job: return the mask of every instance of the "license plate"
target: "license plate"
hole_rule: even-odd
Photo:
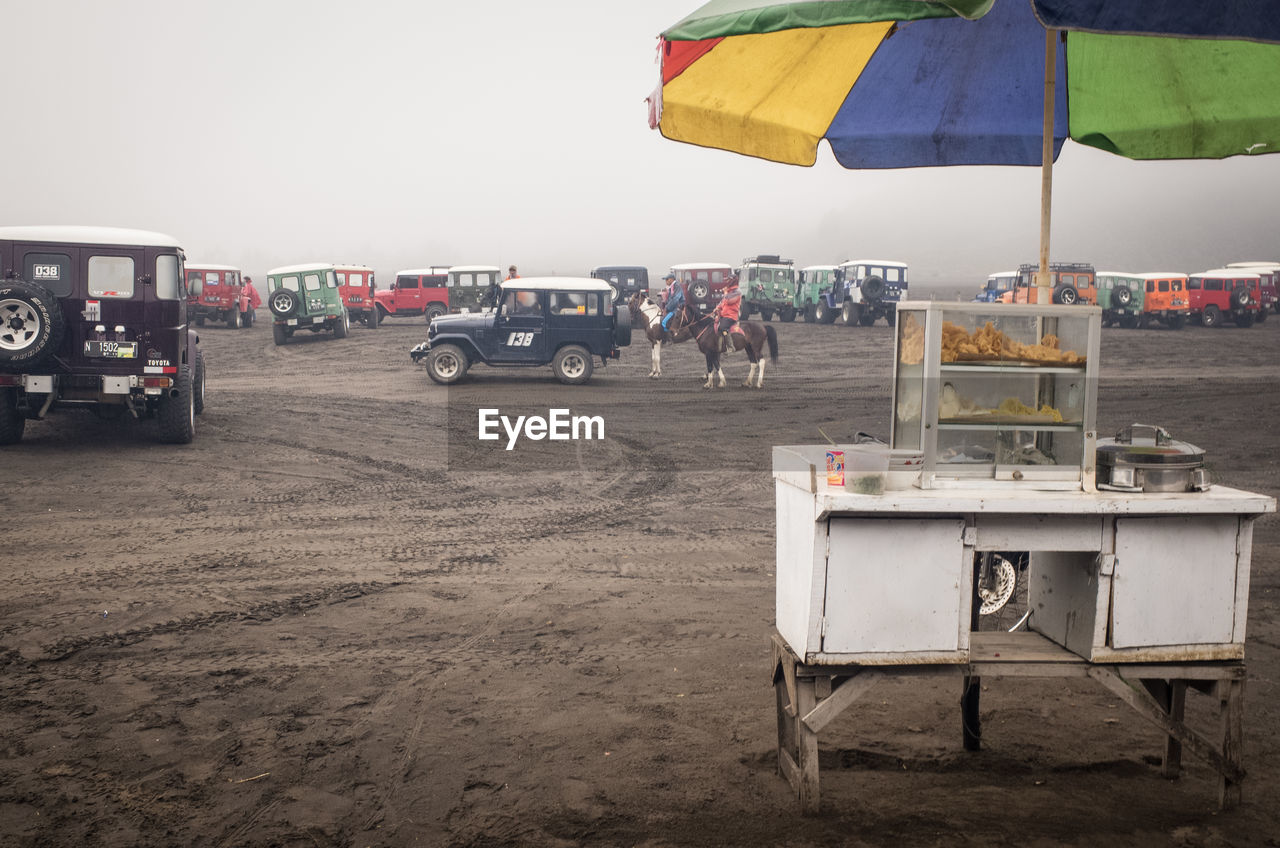
[[[136,359],[138,347],[137,342],[87,341],[85,341],[85,356],[95,358],[128,359]]]

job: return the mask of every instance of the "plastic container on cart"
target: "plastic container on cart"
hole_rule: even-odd
[[[844,446],[845,456],[845,490],[857,494],[879,495],[883,493],[887,486],[890,463],[890,450],[888,446],[871,443],[864,443]]]

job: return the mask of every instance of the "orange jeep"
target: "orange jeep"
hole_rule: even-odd
[[[1051,263],[1049,267],[1053,279],[1052,302],[1069,305],[1080,303],[1097,304],[1094,267],[1086,263]],[[1020,265],[1011,298],[1005,302],[1026,303],[1037,303],[1039,295],[1035,280],[1038,264],[1029,263]]]
[[[1182,329],[1189,319],[1189,300],[1187,290],[1187,275],[1183,274],[1159,272],[1139,275],[1144,281],[1144,290],[1142,302],[1142,311],[1138,318],[1138,327],[1146,327],[1157,320],[1172,329]]]

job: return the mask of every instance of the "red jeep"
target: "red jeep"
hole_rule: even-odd
[[[733,267],[726,263],[700,263],[679,264],[671,267],[671,273],[675,275],[678,283],[684,288],[687,302],[699,310],[704,312],[715,306],[723,297],[724,290],[738,279]]]
[[[389,290],[376,292],[376,301],[381,317],[425,315],[428,322],[434,318],[449,312],[449,293],[448,288],[449,266],[431,266],[426,268],[398,271]]]
[[[1280,263],[1274,262],[1237,262],[1229,263],[1226,267],[1231,270],[1258,274],[1260,278],[1260,294],[1261,308],[1257,318],[1258,323],[1264,321],[1269,311],[1280,313]]]
[[[378,327],[380,316],[375,305],[375,282],[373,269],[366,266],[342,265],[334,265],[339,292],[343,303],[353,321],[357,321],[374,330]]]
[[[1198,321],[1207,327],[1218,327],[1229,317],[1238,327],[1250,327],[1261,313],[1260,275],[1240,269],[1225,268],[1207,271],[1189,276],[1187,290],[1191,318]]]
[[[235,329],[252,326],[254,322],[254,306],[251,302],[250,288],[242,278],[240,269],[234,266],[202,263],[187,263],[186,270],[188,295],[187,308],[188,320],[192,320],[199,326],[204,326],[206,320],[225,321],[229,327]]]

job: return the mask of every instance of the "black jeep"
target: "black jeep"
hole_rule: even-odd
[[[85,407],[104,417],[156,418],[161,442],[188,443],[194,438],[195,416],[203,412],[205,376],[197,335],[188,329],[183,250],[172,237],[152,232],[92,227],[0,227],[0,419],[0,445],[20,442],[28,419],[40,419],[59,409]]]
[[[614,303],[626,303],[637,293],[648,295],[649,291],[648,268],[641,266],[599,266],[588,272],[591,278],[603,280],[610,284],[613,294]]]
[[[425,361],[428,374],[436,383],[451,384],[463,379],[472,363],[480,362],[493,366],[538,366],[550,364],[557,379],[566,384],[587,383],[593,371],[593,357],[600,357],[602,365],[619,356],[619,348],[630,344],[630,310],[614,307],[611,287],[603,280],[574,278],[523,278],[502,282],[500,304],[496,311],[436,317],[428,330],[428,339],[409,352],[415,363]]]

